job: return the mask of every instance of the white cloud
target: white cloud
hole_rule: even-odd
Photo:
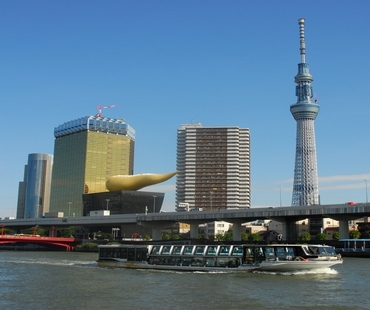
[[[363,174],[359,175],[340,175],[323,177],[319,177],[319,183],[330,182],[340,182],[357,181],[361,181],[364,185],[365,187],[365,181],[363,180],[367,180],[370,181],[370,174]]]

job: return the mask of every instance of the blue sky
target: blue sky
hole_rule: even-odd
[[[53,153],[55,127],[67,121],[97,113],[96,105],[118,105],[114,108],[102,110],[105,117],[123,118],[136,130],[135,173],[164,173],[176,170],[176,133],[181,124],[200,123],[206,126],[236,126],[249,128],[251,133],[252,206],[280,206],[280,189],[283,206],[291,204],[295,151],[296,123],[288,108],[296,102],[294,77],[300,60],[298,18],[306,18],[306,61],[314,78],[313,89],[319,101],[320,111],[315,123],[321,204],[342,203],[348,201],[365,202],[367,179],[370,193],[369,143],[370,113],[368,90],[370,83],[370,40],[368,19],[370,2],[366,0],[351,1],[337,0],[303,2],[299,1],[192,1],[124,1],[21,1],[0,1],[0,98],[2,117],[0,124],[1,136],[0,169],[0,217],[15,216],[19,183],[23,178],[24,166],[30,153]],[[163,210],[174,211],[175,182],[174,178],[164,183],[144,189],[150,191],[162,191],[166,193]]]

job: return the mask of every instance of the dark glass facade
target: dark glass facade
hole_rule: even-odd
[[[83,215],[88,216],[91,211],[104,210],[109,210],[111,215],[116,214],[136,214],[148,212],[149,213],[156,213],[160,212],[164,198],[164,193],[136,191],[123,191],[117,191],[107,192],[88,194],[84,194],[83,197],[84,208]]]
[[[28,163],[25,169],[24,181],[19,185],[17,218],[36,218],[41,217],[44,213],[49,212],[50,194],[50,189],[52,173],[53,155],[36,153],[34,154],[29,154],[28,159]]]

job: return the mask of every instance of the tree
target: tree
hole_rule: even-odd
[[[248,236],[248,241],[252,242],[256,242],[260,241],[260,235],[257,233],[253,233]]]
[[[43,236],[47,235],[46,234],[46,233],[45,229],[44,229],[37,227],[31,227],[33,228],[29,228],[22,231],[22,233],[27,234],[34,235],[32,234]]]
[[[324,233],[319,233],[316,235],[316,239],[322,241],[328,240],[327,239],[327,235]]]
[[[366,238],[370,238],[370,230],[369,231],[365,231],[363,234],[365,239]]]
[[[144,242],[145,241],[149,241],[151,239],[149,235],[145,234],[143,237]]]
[[[172,239],[170,240],[179,240],[180,238],[179,234],[171,234],[170,238]]]
[[[217,233],[215,236],[215,240],[218,241],[224,241],[224,235],[220,233]]]
[[[349,233],[350,240],[351,239],[359,239],[361,235],[361,233],[357,230],[351,230]]]
[[[74,227],[71,226],[71,227],[60,230],[57,231],[59,232],[57,232],[59,236],[60,237],[64,237],[68,238],[74,235]]]
[[[165,231],[162,235],[162,240],[170,240],[170,235],[166,232]]]
[[[333,237],[333,240],[337,241],[341,238],[340,237],[339,231],[334,231],[333,234],[332,239]]]
[[[311,240],[311,236],[310,233],[306,232],[304,232],[300,235],[299,240],[302,242],[307,242]]]
[[[3,229],[4,235],[13,235],[14,234],[14,230],[12,230],[8,228],[4,227]],[[0,227],[0,233],[1,231],[2,227],[1,229]]]
[[[100,240],[113,240],[113,235],[112,233],[108,233],[100,231],[98,231],[93,233],[95,239]],[[59,232],[58,230],[58,234],[60,234]]]
[[[231,231],[227,231],[229,232],[225,232],[224,237],[224,241],[232,241],[233,239],[233,232]]]
[[[241,235],[241,240],[244,241],[248,241],[249,236],[246,232],[242,232]]]
[[[81,245],[77,245],[78,248],[81,248],[85,250],[96,250],[98,248],[98,244],[96,243],[88,242],[90,243],[85,243]]]

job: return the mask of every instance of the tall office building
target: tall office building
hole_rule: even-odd
[[[302,18],[298,20],[300,29],[300,47],[301,63],[298,64],[298,73],[295,77],[297,102],[290,106],[290,110],[297,123],[296,151],[294,177],[292,201],[292,206],[316,205],[319,204],[317,163],[314,122],[319,111],[319,106],[314,98],[311,83],[314,79],[309,72],[309,66],[305,61],[305,34],[304,30],[305,20]]]
[[[41,217],[44,213],[49,212],[50,197],[51,179],[52,175],[53,155],[36,153],[37,154],[29,154],[28,159],[28,163],[25,167],[24,174],[24,180],[19,185],[17,211],[17,218],[36,218]]]
[[[179,211],[183,203],[188,204],[189,208],[202,208],[206,210],[216,210],[219,208],[233,208],[250,207],[251,200],[250,189],[250,138],[249,129],[236,127],[204,127],[200,124],[193,124],[189,125],[182,125],[177,134],[177,170],[178,172],[176,186],[176,205]]]
[[[62,124],[54,129],[55,140],[50,212],[64,212],[65,216],[83,216],[83,202],[82,195],[92,193],[107,192],[106,185],[107,179],[112,176],[122,174],[132,175],[134,163],[134,148],[135,130],[121,119],[104,118],[96,116],[88,116]],[[106,209],[104,204],[100,209]]]

